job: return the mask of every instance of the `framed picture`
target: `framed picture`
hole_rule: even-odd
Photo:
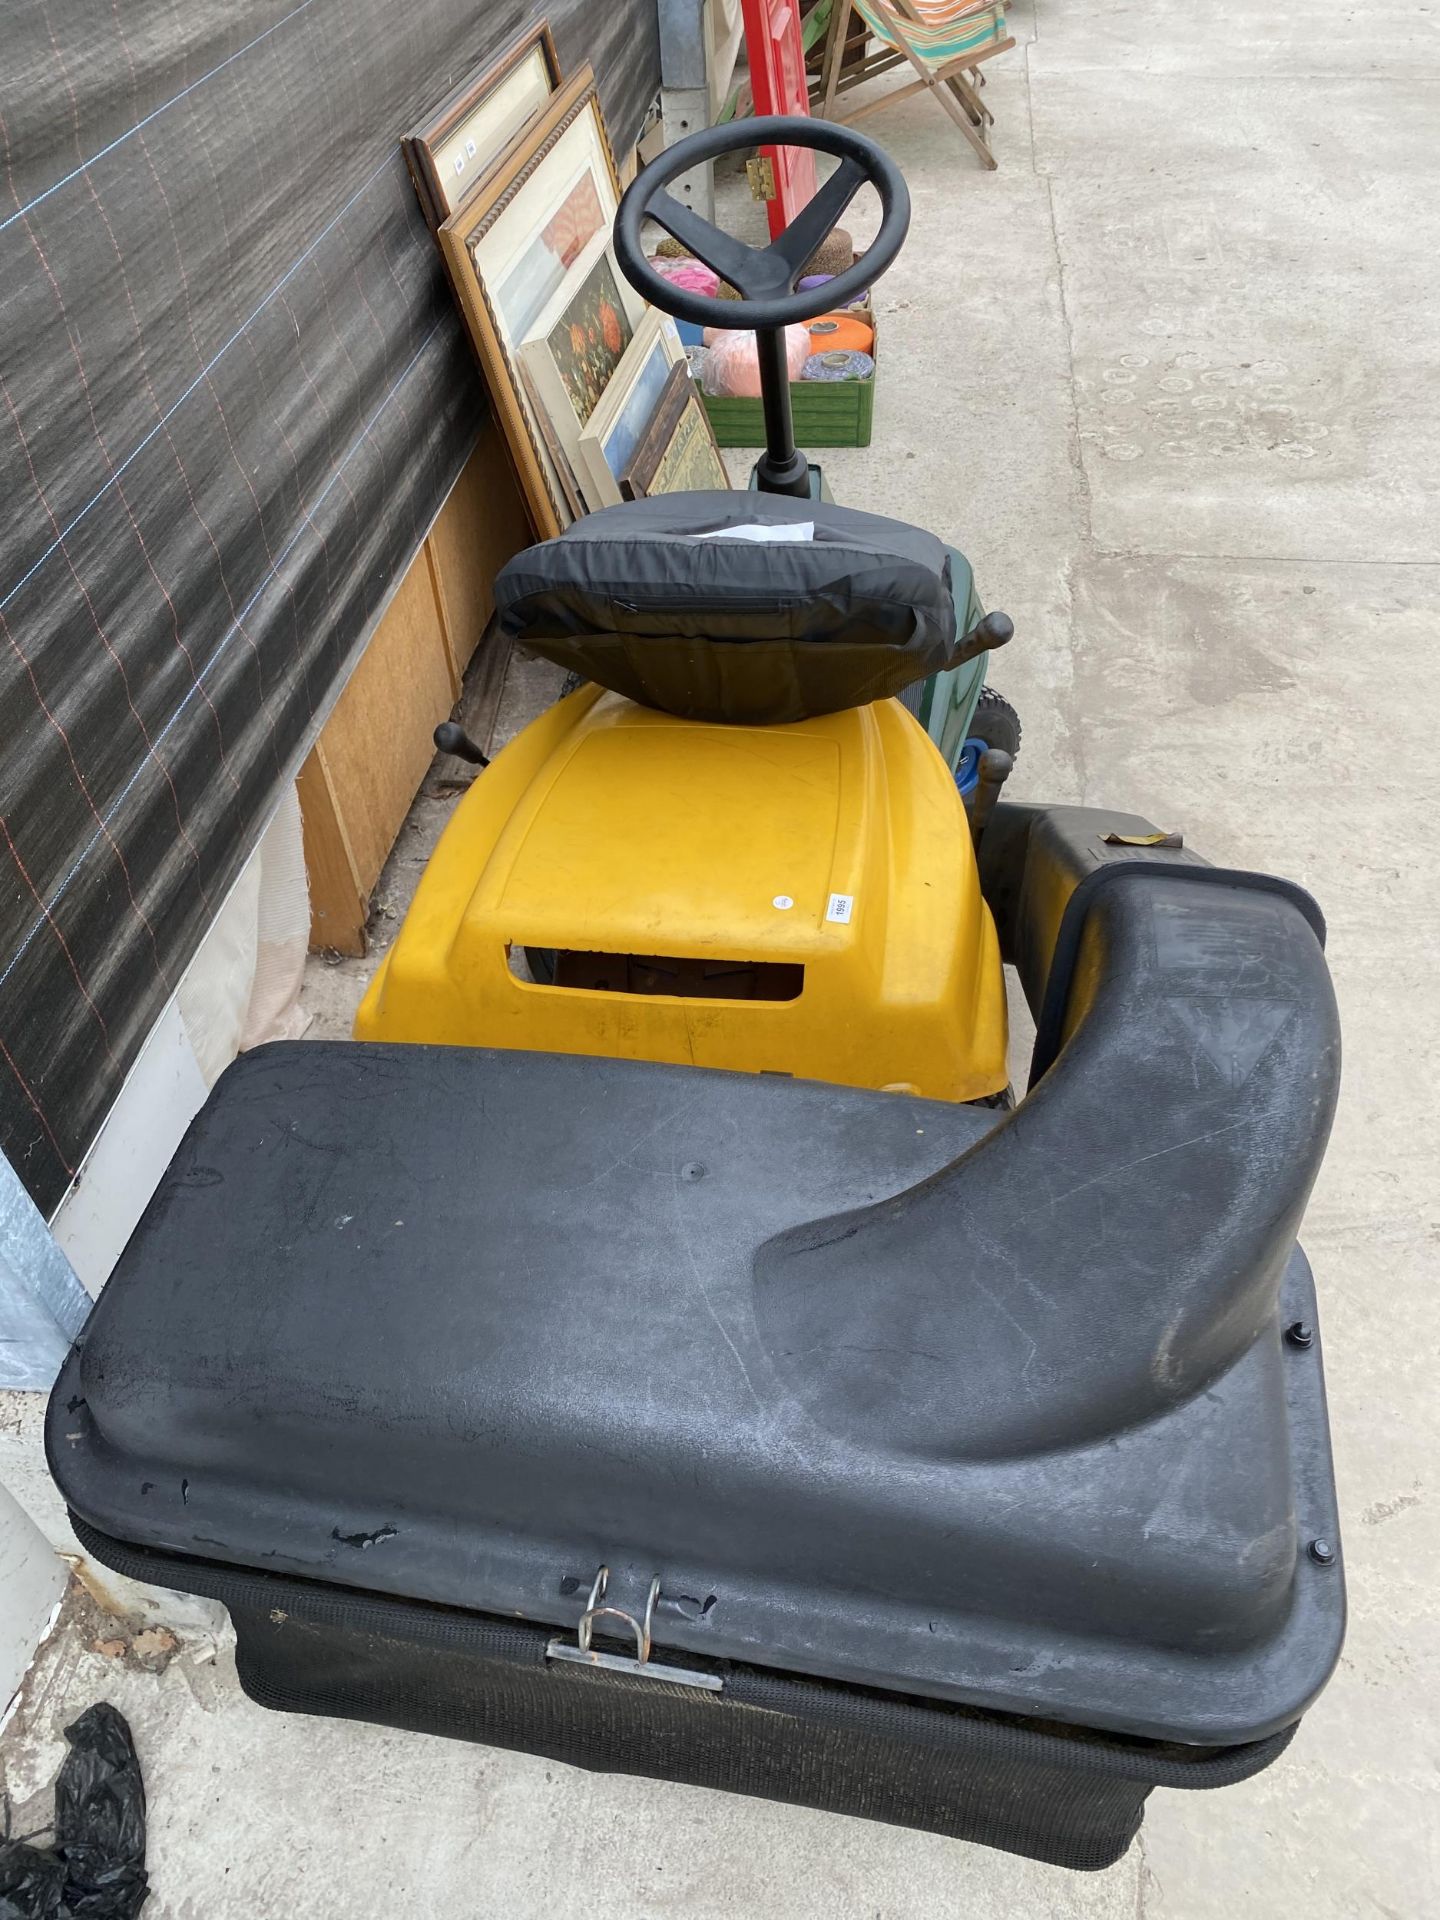
[[[708,416],[686,363],[671,368],[659,404],[618,482],[622,499],[632,500],[665,493],[695,490],[729,489],[730,483]]]
[[[437,229],[484,177],[489,168],[560,86],[561,75],[548,21],[542,20],[492,61],[470,75],[402,141],[416,191],[432,231]]]
[[[685,362],[684,350],[673,322],[651,309],[639,325],[621,363],[580,437],[581,483],[592,508],[621,503],[620,479],[632,462],[662,398],[672,368]]]
[[[548,470],[559,484],[568,519],[572,521],[584,515],[587,510],[580,488],[573,461],[559,440],[552,417],[540,398],[530,374],[522,363],[519,372],[528,410],[537,428],[547,455]]]
[[[580,433],[596,409],[647,311],[643,300],[626,281],[614,261],[608,229],[596,234],[568,272],[561,289],[536,323],[535,333],[520,346],[520,361],[544,416],[539,424],[554,434],[573,469],[581,466]]]
[[[555,535],[572,518],[542,430],[519,376],[520,349],[567,283],[571,270],[597,235],[608,234],[618,203],[616,172],[588,64],[553,95],[540,115],[508,149],[481,183],[439,229],[438,240],[511,451],[536,531],[542,538]]]

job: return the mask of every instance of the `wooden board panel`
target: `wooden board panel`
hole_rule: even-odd
[[[338,812],[343,820],[361,886],[368,893],[381,871],[396,834],[433,758],[432,729],[449,714],[455,696],[429,568],[424,563],[411,567],[339,699],[321,737]]]
[[[306,859],[312,898],[311,945],[352,954],[365,952],[365,922],[369,899],[400,826],[433,758],[432,729],[452,710],[455,688],[428,559],[423,551],[409,569],[338,700],[302,773],[300,784]]]
[[[503,440],[493,421],[486,422],[474,451],[439,516],[426,543],[457,690],[493,609],[493,580],[502,565],[533,538]],[[486,685],[493,679],[496,700],[505,663],[502,659],[479,663]],[[472,711],[484,711],[488,704],[483,686],[470,703]]]
[[[367,893],[362,889],[337,805],[321,745],[317,742],[296,780],[303,822],[304,851],[310,906],[310,945],[312,950],[332,949],[349,954],[364,954]]]
[[[532,538],[502,437],[489,421],[420,552],[416,555],[322,730],[299,778],[311,912],[311,947],[363,955],[369,897],[433,756],[432,729],[450,714],[493,607],[493,579],[504,562]],[[499,649],[475,665],[466,691],[467,723],[484,737],[492,724],[504,677],[505,655]]]

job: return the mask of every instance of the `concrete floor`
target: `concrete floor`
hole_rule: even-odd
[[[1085,1879],[917,1834],[371,1729],[262,1715],[239,1695],[226,1646],[190,1639],[160,1676],[91,1651],[78,1625],[51,1641],[2,1757],[21,1801],[54,1776],[60,1724],[101,1694],[132,1716],[148,1775],[157,1920],[227,1920],[271,1915],[764,1916],[858,1920],[1029,1915],[1179,1920],[1302,1911],[1319,1919],[1440,1913],[1436,1748],[1440,1559],[1431,1518],[1437,1442],[1434,1282],[1440,998],[1436,991],[1440,536],[1435,260],[1440,257],[1440,3],[1351,10],[1233,0],[1216,16],[1179,0],[1039,2],[1012,15],[1019,47],[991,69],[998,174],[983,177],[933,104],[912,100],[870,122],[908,171],[916,208],[911,243],[878,292],[885,360],[873,448],[825,456],[840,498],[923,522],[970,553],[987,600],[1013,614],[1018,638],[993,675],[1025,716],[1020,794],[1123,805],[1180,828],[1213,859],[1286,872],[1312,888],[1325,908],[1345,1027],[1347,1076],[1332,1147],[1304,1229],[1321,1294],[1353,1625],[1340,1671],[1282,1762],[1250,1784],[1213,1796],[1155,1795],[1140,1846],[1108,1873]],[[379,894],[398,913],[448,804],[422,797]],[[343,1031],[370,959],[312,975],[317,1031]],[[535,668],[510,684],[503,733],[553,689]]]

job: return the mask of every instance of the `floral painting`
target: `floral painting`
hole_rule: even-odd
[[[608,257],[602,257],[547,338],[549,350],[580,424],[585,424],[593,413],[633,335]]]

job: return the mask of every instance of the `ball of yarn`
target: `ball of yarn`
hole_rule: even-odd
[[[829,351],[808,356],[804,363],[801,378],[808,381],[827,381],[832,382],[867,379],[874,375],[875,365],[873,357],[867,353],[853,350],[834,349]]]
[[[791,326],[786,329],[786,343],[788,370],[792,380],[799,378],[805,361],[812,351],[813,345],[807,329],[802,326]]]
[[[797,282],[797,291],[810,291],[828,284],[837,277],[832,274],[815,274],[806,276]],[[847,310],[867,307],[870,299],[870,289],[863,289],[844,304]]]
[[[756,397],[762,392],[755,333],[751,331],[714,330],[704,372],[705,390],[715,396]],[[785,340],[789,379],[798,379],[810,353],[811,341],[806,328],[795,326],[786,329]]]
[[[650,263],[661,276],[682,289],[708,297],[715,297],[720,278],[713,269],[691,256],[655,256]]]
[[[849,269],[855,262],[853,239],[847,231],[838,228],[829,234],[806,263],[804,270],[805,275],[820,274],[836,275]]]
[[[821,316],[805,323],[811,338],[811,352],[817,354],[832,350],[848,350],[868,352],[872,349],[874,340],[874,327],[863,317],[842,310]]]

